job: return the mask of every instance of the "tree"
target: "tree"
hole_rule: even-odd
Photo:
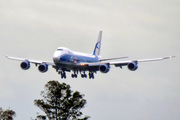
[[[8,109],[4,111],[0,106],[0,120],[13,120],[13,117],[17,116],[16,115],[15,111]]]
[[[34,100],[34,104],[39,107],[42,111],[44,111],[46,115],[47,116],[40,115],[36,117],[40,119],[46,119],[46,116],[51,120],[86,120],[90,117],[89,116],[85,116],[84,118],[79,118],[83,115],[82,112],[80,112],[81,109],[85,107],[86,101],[83,97],[84,95],[79,93],[78,91],[74,92],[70,89],[70,85],[66,85],[65,83],[60,84],[58,81],[49,81],[45,86],[45,91],[41,91],[41,96],[45,99],[40,99]]]

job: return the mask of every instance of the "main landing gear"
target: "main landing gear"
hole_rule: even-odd
[[[66,79],[66,75],[65,71],[60,71],[57,73],[61,75],[61,79],[64,79],[62,78]]]
[[[87,74],[86,76],[85,72],[84,70],[82,74],[81,72],[81,77],[83,78],[87,78]]]
[[[89,72],[89,79],[92,79],[90,78],[94,79],[94,72]],[[85,70],[81,75],[82,78],[87,78],[87,75],[85,74]]]
[[[59,72],[57,73],[61,75],[61,79],[66,79],[66,72],[61,70],[60,70],[56,72]],[[94,79],[94,72],[90,71],[88,75],[89,75],[89,79]],[[77,78],[78,76],[78,71],[74,71],[73,75],[72,73],[71,76],[73,78]],[[80,70],[81,77],[83,78],[87,78],[87,75],[84,70],[82,73]]]
[[[73,78],[77,78],[78,71],[74,71],[74,74],[71,74],[72,79]]]
[[[93,72],[89,72],[89,79],[92,79],[90,78],[94,79],[94,73]]]

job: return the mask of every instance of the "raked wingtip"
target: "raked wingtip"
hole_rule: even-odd
[[[175,58],[177,56],[172,56],[169,58]]]
[[[6,55],[2,55],[7,58],[9,57]]]
[[[162,58],[164,59],[170,59],[176,57],[174,56],[171,56],[167,57]]]

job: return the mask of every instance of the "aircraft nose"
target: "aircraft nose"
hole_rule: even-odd
[[[54,54],[53,59],[54,63],[55,63],[59,62],[60,58],[60,53],[56,51]]]
[[[60,55],[58,58],[57,56],[55,57],[54,55],[53,59],[54,63],[58,63],[60,59]]]

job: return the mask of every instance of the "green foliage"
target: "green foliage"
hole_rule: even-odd
[[[0,120],[13,120],[13,117],[17,116],[16,115],[15,111],[8,109],[4,111],[0,106]]]
[[[38,120],[46,120],[46,116],[42,115],[39,115],[37,116]]]
[[[60,84],[58,81],[49,81],[45,86],[45,91],[42,91],[41,94],[43,98],[44,99],[40,99],[34,100],[34,104],[39,107],[42,111],[44,111],[48,119],[53,120],[86,120],[90,117],[88,116],[83,117],[85,118],[79,118],[83,115],[82,112],[80,112],[81,109],[85,107],[86,101],[83,97],[85,95],[80,94],[78,91],[74,92],[70,89],[70,86],[65,84],[65,83]],[[41,115],[40,117],[42,117]]]

